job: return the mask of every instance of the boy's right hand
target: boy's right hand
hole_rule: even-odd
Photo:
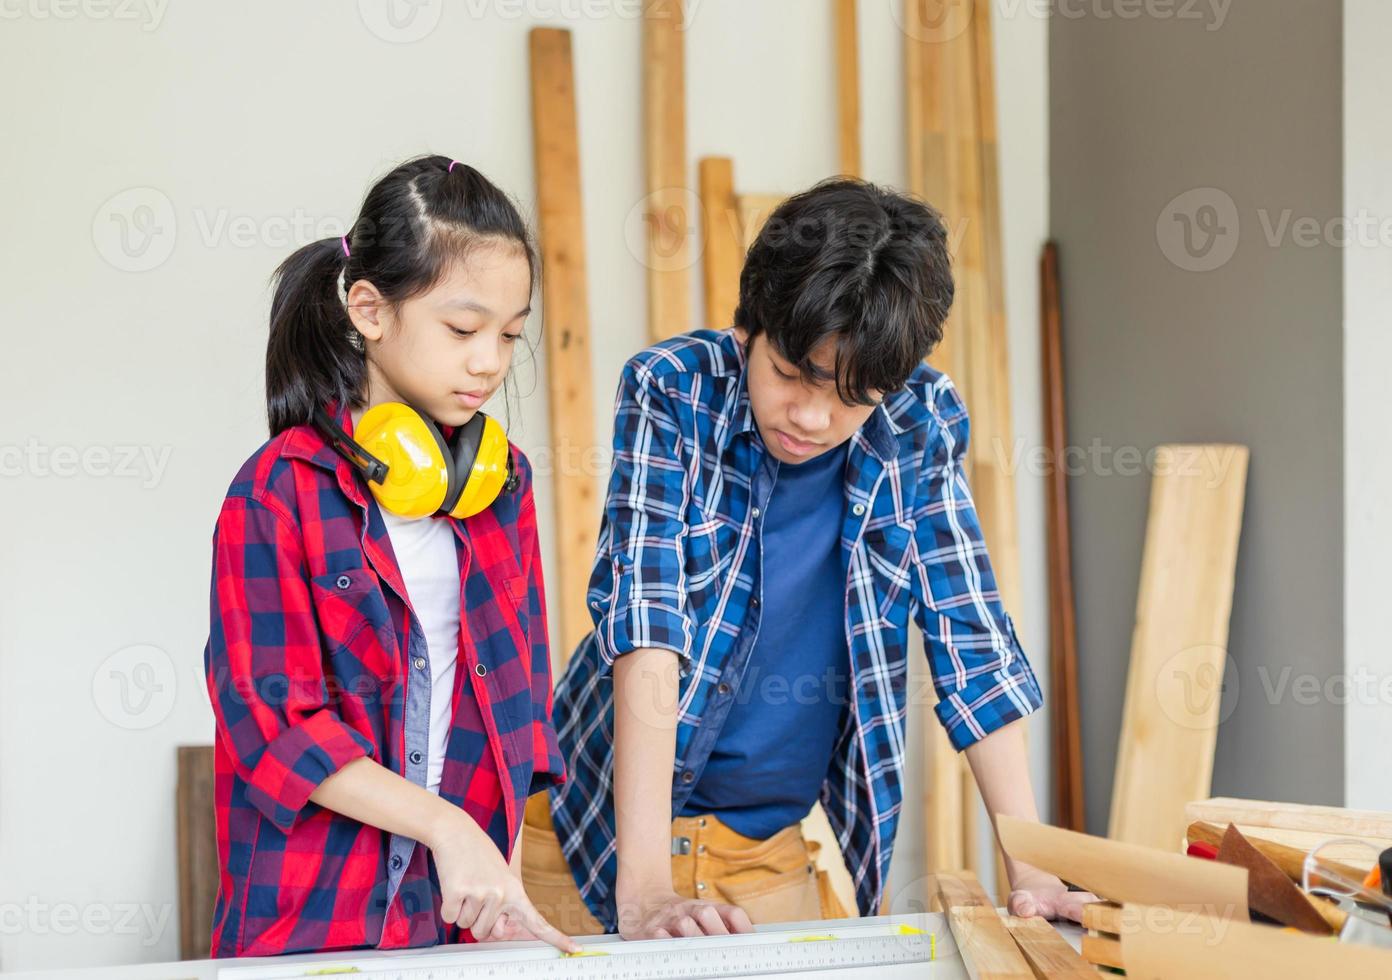
[[[752,932],[753,926],[745,910],[733,905],[685,898],[672,891],[658,891],[641,895],[627,901],[620,897],[618,904],[619,933],[626,940],[669,938]]]
[[[575,941],[546,922],[527,897],[524,887],[486,833],[463,810],[456,810],[457,815],[436,832],[428,844],[433,854],[442,892],[441,918],[469,931],[479,941],[532,937],[548,943],[564,952],[577,952],[581,949]]]

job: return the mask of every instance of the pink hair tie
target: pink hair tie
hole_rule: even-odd
[[[346,235],[341,236],[342,249],[345,257],[350,257],[350,249]]]
[[[453,168],[458,162],[457,160],[452,160],[447,169],[447,173],[451,172]]]

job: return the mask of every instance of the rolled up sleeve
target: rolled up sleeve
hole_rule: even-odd
[[[237,775],[248,784],[248,800],[280,829],[289,832],[316,786],[351,760],[373,754],[372,742],[344,722],[332,705],[300,537],[291,519],[250,498],[232,497],[226,501],[215,528],[210,633],[205,655],[206,678],[216,721],[217,737],[227,751]]]
[[[925,490],[915,510],[917,552],[915,590],[917,622],[924,632],[925,646],[938,701],[934,711],[958,752],[998,729],[1037,710],[1044,703],[1038,682],[1020,645],[1012,619],[1004,610],[963,465],[969,436],[969,422],[960,398],[948,382],[938,395],[938,416],[943,422],[934,448],[924,456],[926,469],[919,483]]]
[[[683,674],[689,670],[694,628],[687,597],[685,566],[686,515],[690,497],[689,479],[682,463],[680,427],[667,395],[632,362],[625,368],[616,404],[613,465],[606,501],[605,523],[589,597],[596,627],[595,638],[603,669],[609,670],[617,657],[638,649],[659,648],[677,653]]]

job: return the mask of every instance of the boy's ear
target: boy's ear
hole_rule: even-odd
[[[731,328],[735,337],[741,346],[747,347],[748,341],[748,332],[743,326],[736,325]]]

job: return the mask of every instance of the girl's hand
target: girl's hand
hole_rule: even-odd
[[[738,906],[684,898],[671,890],[641,894],[629,902],[619,902],[619,932],[624,939],[631,940],[729,934],[750,932],[754,929],[747,914]]]
[[[492,841],[466,813],[453,808],[451,814],[427,842],[433,854],[442,892],[441,918],[468,930],[479,941],[532,938],[546,942],[565,952],[579,952],[579,945],[545,921],[526,896],[524,888]]]
[[[1100,900],[1094,894],[1082,892],[1070,892],[1058,877],[1034,868],[1029,868],[1021,871],[1017,876],[1007,903],[1010,915],[1026,917],[1039,916],[1052,920],[1063,917],[1081,923],[1083,906]]]

